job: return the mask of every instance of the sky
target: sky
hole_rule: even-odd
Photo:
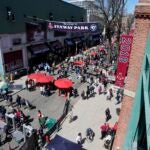
[[[138,3],[138,0],[127,0],[126,8],[128,13],[134,13],[134,9],[136,4]],[[70,0],[63,0],[68,2]]]
[[[135,6],[138,2],[138,0],[127,0],[126,8],[128,13],[134,13]]]

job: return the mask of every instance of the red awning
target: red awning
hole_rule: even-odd
[[[64,79],[59,79],[54,82],[56,83],[54,83],[56,87],[60,88],[65,89],[69,88],[73,86],[73,82],[70,80],[66,78],[62,78]]]
[[[48,83],[53,81],[54,79],[54,77],[49,75],[47,76],[43,76],[37,79],[37,82],[40,83]]]

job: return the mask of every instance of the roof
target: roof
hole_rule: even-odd
[[[63,21],[66,19],[70,20],[72,15],[76,21],[80,21],[81,17],[85,17],[86,12],[85,11],[83,8],[80,8],[71,4],[64,2],[60,0],[16,0],[0,0],[0,34],[7,33],[21,33],[25,31],[25,22],[33,21],[30,19],[31,20],[24,18],[24,14],[28,16],[37,16],[37,18],[40,18],[48,21],[49,13],[52,13],[55,21]],[[11,8],[12,13],[16,14],[15,15],[15,21],[8,21],[7,18],[7,7]]]
[[[58,135],[56,135],[54,139],[49,143],[51,144],[49,144],[45,147],[49,150],[55,150],[53,149],[58,150],[82,150],[82,149],[81,145],[80,145],[69,140],[64,138],[65,137],[62,137]]]

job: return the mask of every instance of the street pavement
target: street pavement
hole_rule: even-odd
[[[30,110],[29,110],[22,107],[21,110],[26,114],[24,115],[29,115],[32,121],[33,122],[30,122],[33,127],[33,128],[38,129],[39,127],[39,122],[37,116],[38,109],[39,111],[40,109],[42,113],[45,117],[54,118],[57,120],[61,117],[65,105],[66,99],[66,97],[62,96],[58,96],[58,91],[53,91],[53,93],[51,96],[47,97],[41,95],[40,92],[40,90],[37,86],[36,89],[37,90],[33,91],[29,92],[29,91],[25,89],[25,81],[27,78],[27,76],[25,76],[18,79],[19,80],[14,80],[13,86],[14,85],[22,85],[22,89],[13,89],[12,93],[13,97],[13,102],[15,102],[16,98],[17,94],[18,95],[25,99],[29,100],[29,102],[37,108]],[[80,81],[77,78],[74,72],[71,75],[71,79],[73,80],[75,89],[76,88],[79,88],[81,85]],[[5,102],[7,101],[0,101],[1,105],[6,106],[7,112],[11,112],[12,111],[12,107],[8,107],[10,106]],[[10,143],[10,144],[12,147],[12,148],[16,147],[16,149],[19,149],[18,145],[13,139]],[[7,150],[8,148],[8,144],[5,144],[0,147],[0,150]],[[72,101],[72,105],[74,105],[78,100],[78,98],[76,98]],[[13,107],[14,106],[16,108],[14,103]]]
[[[112,117],[108,122],[110,126],[113,126],[118,119],[118,117],[117,110],[120,109],[121,105],[122,104],[116,105],[115,106],[116,101],[114,97],[110,102],[110,100],[106,100],[106,95],[100,95],[96,94],[95,97],[92,97],[87,100],[82,100],[80,96],[79,100],[73,108],[73,116],[77,116],[77,119],[74,121],[70,123],[69,122],[69,117],[66,119],[62,126],[62,129],[56,134],[58,134],[74,142],[76,142],[76,138],[79,132],[81,132],[84,139],[85,137],[85,132],[87,128],[92,128],[95,133],[95,137],[93,142],[89,142],[88,140],[85,140],[85,142],[82,147],[88,150],[101,150],[105,149],[103,145],[104,145],[104,140],[102,140],[100,139],[101,135],[100,131],[100,127],[105,121],[105,110],[108,106],[109,107]],[[86,86],[82,86],[84,87],[79,87],[82,89]],[[95,93],[97,90],[96,88]]]
[[[88,150],[101,150],[106,149],[102,146],[104,145],[104,141],[99,138],[101,137],[100,130],[100,125],[102,125],[105,121],[105,109],[109,106],[112,117],[108,122],[112,127],[117,120],[118,122],[118,117],[117,110],[121,108],[121,104],[117,105],[115,105],[116,101],[114,97],[111,101],[107,100],[106,99],[106,95],[99,95],[97,94],[93,97],[92,97],[87,100],[82,100],[80,96],[76,97],[78,98],[71,98],[70,100],[73,105],[73,115],[78,117],[77,118],[76,120],[70,123],[69,122],[69,118],[67,117],[63,123],[61,127],[62,129],[56,134],[58,134],[72,141],[76,142],[75,140],[77,136],[78,133],[81,132],[84,139],[85,135],[85,132],[87,128],[91,128],[93,129],[95,133],[95,137],[93,142],[90,142],[86,140],[84,144],[83,143],[83,148],[84,148]],[[38,88],[34,91],[30,92],[25,89],[25,80],[27,79],[27,75],[19,79],[14,81],[14,85],[22,84],[24,89],[20,90],[13,90],[13,97],[15,101],[15,99],[17,94],[18,94],[22,97],[29,100],[32,104],[36,106],[36,109],[35,109],[28,111],[27,109],[21,108],[26,115],[30,115],[34,120],[31,123],[34,128],[38,128],[40,126],[39,125],[37,117],[37,111],[40,110],[44,115],[45,116],[51,117],[57,119],[61,116],[65,103],[66,98],[61,96],[58,96],[58,91],[54,92],[50,97],[41,96],[39,88]],[[71,73],[71,77],[74,83],[74,87],[78,89],[79,93],[79,95],[81,95],[82,90],[86,90],[88,83],[81,84],[75,73]],[[0,150],[7,150],[8,148],[8,144],[6,144],[2,146],[1,145]],[[13,141],[10,143],[13,149],[17,144]],[[2,101],[1,105],[7,106],[6,102]],[[8,111],[11,111],[11,107],[7,107]],[[96,86],[95,92],[99,91],[98,90]]]

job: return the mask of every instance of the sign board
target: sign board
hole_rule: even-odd
[[[98,30],[98,23],[94,23],[90,22],[91,23],[83,22],[49,22],[48,25],[48,29],[51,30],[66,32],[97,32]]]
[[[115,85],[120,86],[118,87],[122,87],[124,86],[124,82],[127,71],[128,66],[129,62],[130,54],[132,46],[133,38],[133,36],[127,35],[123,35],[121,36],[120,51],[118,59],[118,65],[117,69],[116,78]]]

